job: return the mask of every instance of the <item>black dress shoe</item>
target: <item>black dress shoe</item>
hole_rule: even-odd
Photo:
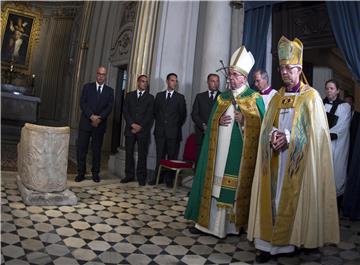
[[[174,179],[170,176],[166,175],[164,178],[164,181],[166,185],[168,188],[172,188],[174,183]]]
[[[239,231],[239,236],[244,235],[242,234],[247,234],[247,233],[244,227],[241,227]]]
[[[146,185],[145,181],[139,181],[138,184],[139,182],[139,186],[145,186]]]
[[[97,183],[100,182],[100,176],[98,175],[93,175],[92,177],[93,181]]]
[[[271,258],[271,254],[268,252],[262,251],[260,250],[257,254],[255,259],[256,263],[264,263],[268,262]]]
[[[148,180],[148,184],[152,186],[155,185],[156,185],[156,179],[157,178],[153,179],[149,181]],[[159,182],[159,184],[162,184],[164,182],[163,178],[160,177]]]
[[[195,227],[190,227],[189,230],[190,233],[193,234],[203,234],[205,233]]]
[[[119,182],[121,183],[126,183],[134,181],[134,178],[128,178],[126,177]]]
[[[156,184],[156,180],[151,180],[149,182],[148,180],[148,184],[151,186],[154,186]]]
[[[173,183],[171,182],[166,182],[166,187],[169,188],[173,188]]]
[[[75,178],[75,182],[80,182],[84,180],[85,179],[84,175],[77,175]]]

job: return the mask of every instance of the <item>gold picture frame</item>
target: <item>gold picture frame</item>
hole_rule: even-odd
[[[25,4],[13,2],[11,3],[7,2],[0,5],[2,10],[1,17],[1,64],[3,69],[11,69],[15,68],[16,71],[20,73],[29,74],[31,66],[31,58],[33,50],[39,38],[42,16],[41,12],[32,8]]]

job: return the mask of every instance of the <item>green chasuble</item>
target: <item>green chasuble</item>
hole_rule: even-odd
[[[232,208],[230,220],[234,221],[237,228],[247,224],[252,182],[255,167],[259,135],[262,119],[265,111],[265,107],[261,95],[248,87],[246,87],[244,91],[236,97],[238,107],[245,118],[245,122],[242,134],[236,122],[233,125],[224,174],[221,185],[220,195],[217,199],[217,207]],[[209,221],[216,157],[218,143],[219,123],[220,118],[232,103],[232,91],[226,91],[218,97],[210,115],[197,166],[196,174],[195,174],[187,208],[185,212],[185,218],[194,221],[204,227],[208,227]]]

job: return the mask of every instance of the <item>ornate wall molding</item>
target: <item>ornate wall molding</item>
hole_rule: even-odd
[[[281,36],[281,35],[285,34],[287,38],[292,39],[296,37],[300,39],[303,42],[305,50],[317,48],[332,47],[337,45],[333,36],[330,21],[327,12],[326,6],[324,2],[287,2],[274,5],[273,10],[273,19],[272,23],[273,27],[273,33],[272,50],[273,54],[277,54],[277,43]]]
[[[111,47],[110,54],[110,59],[111,63],[115,66],[123,65],[124,64],[128,64],[128,63],[130,59],[131,45],[133,37],[134,26],[136,26],[132,23],[128,23],[122,27],[115,38],[115,40]]]
[[[121,25],[124,25],[130,23],[134,23],[135,25],[137,10],[138,3],[134,2],[128,2],[125,6],[124,16],[123,17],[121,23]]]
[[[111,63],[115,66],[125,65],[129,64],[131,51],[132,42],[135,28],[136,16],[137,9],[138,3],[136,2],[128,2],[124,4],[124,10],[119,30],[116,34],[111,45],[110,55],[110,59]]]

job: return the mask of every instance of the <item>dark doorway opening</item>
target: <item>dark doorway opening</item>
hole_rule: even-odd
[[[128,74],[127,73],[127,65],[124,65],[119,67],[119,69],[117,83],[115,90],[115,98],[113,114],[113,121],[111,147],[111,153],[113,154],[117,153],[117,148],[121,145],[121,141],[122,135],[121,136],[122,128],[122,122],[123,118],[122,117],[123,107],[124,93],[125,95]]]
[[[302,42],[304,46],[303,57],[303,71],[310,85],[320,92],[324,93],[324,88],[325,80],[319,83],[321,77],[316,75],[314,71],[320,68],[330,69],[332,72],[332,78],[334,78],[339,82],[341,90],[344,95],[350,94],[354,95],[355,82],[342,54],[337,45],[332,29],[325,1],[318,1],[314,2],[310,1],[294,2],[288,1],[272,5],[272,43],[271,47],[272,59],[272,87],[279,89],[282,84],[280,75],[278,71],[278,63],[277,44],[282,35],[291,40],[298,37]]]

